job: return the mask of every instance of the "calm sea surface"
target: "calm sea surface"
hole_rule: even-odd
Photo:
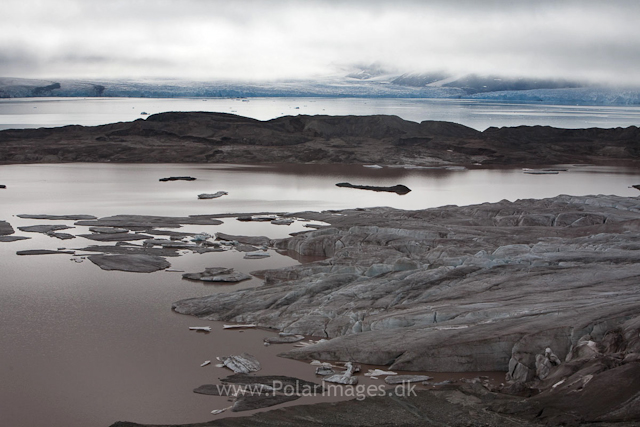
[[[25,99],[0,99],[0,129],[39,127],[53,127],[73,124],[94,125],[133,120],[147,116],[140,113],[152,114],[169,111],[206,111],[231,113],[263,120],[282,116],[303,114],[310,115],[322,114],[331,115],[366,115],[379,114],[396,115],[410,121],[437,120],[456,122],[482,131],[491,126],[546,125],[564,128],[610,127],[624,127],[640,124],[640,107],[627,107],[555,106],[536,104],[520,104],[467,100],[419,99],[351,99],[329,98],[260,98],[238,99],[218,98],[196,99],[104,98],[29,98]]]
[[[182,280],[181,273],[161,272],[146,274],[103,271],[89,261],[73,262],[70,255],[16,256],[16,251],[30,249],[82,248],[96,243],[80,237],[65,242],[39,234],[18,232],[33,239],[0,244],[0,426],[28,426],[71,427],[106,426],[120,419],[153,424],[201,422],[214,418],[209,411],[229,406],[228,399],[194,394],[192,389],[227,375],[229,371],[211,366],[200,368],[202,361],[247,351],[259,357],[265,374],[286,374],[314,380],[313,370],[308,364],[275,357],[291,345],[263,347],[262,339],[274,333],[264,330],[222,331],[220,324],[173,313],[169,307],[176,300],[260,285],[258,278],[235,285],[210,285]],[[393,168],[372,169],[359,166],[291,165],[260,166],[183,164],[124,165],[119,164],[0,165],[0,202],[0,220],[7,220],[14,227],[41,224],[73,225],[73,221],[51,221],[20,219],[17,214],[91,214],[99,217],[118,214],[185,215],[245,212],[284,212],[381,206],[420,209],[450,204],[462,205],[507,199],[551,197],[560,194],[586,195],[599,193],[638,196],[638,191],[628,186],[640,183],[640,170],[626,168],[567,165],[568,171],[555,175],[524,175],[520,169],[416,170]],[[456,121],[481,129],[493,125],[541,123],[564,127],[619,126],[638,123],[638,109],[617,109],[528,106],[412,100],[206,100],[75,100],[0,100],[0,127],[50,126],[75,123],[96,124],[139,118],[140,111],[191,110],[225,111],[265,119],[284,114],[396,114],[412,120],[434,119]],[[293,265],[299,261],[272,251],[270,259],[244,260],[241,253],[229,251],[221,253],[189,254],[169,259],[173,268],[193,272],[216,266],[233,267],[242,272]],[[185,230],[280,237],[306,229],[299,220],[290,226],[242,222],[227,217],[220,226],[187,226]],[[405,196],[335,187],[340,181],[371,185],[406,185],[413,190]],[[190,174],[198,181],[158,183],[159,177]],[[225,190],[230,194],[215,200],[197,200],[197,193]],[[215,331],[209,334],[191,333],[187,327],[211,325]],[[85,226],[64,231],[79,235],[88,231]],[[304,399],[294,403],[316,402]]]

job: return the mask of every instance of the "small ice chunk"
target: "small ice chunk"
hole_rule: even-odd
[[[433,379],[433,377],[422,375],[397,375],[393,376],[389,376],[385,378],[385,382],[390,385],[401,384],[405,384],[415,382],[424,382]]]
[[[219,357],[218,360],[221,361],[224,366],[230,369],[236,373],[242,373],[246,374],[248,373],[257,371],[261,369],[260,364],[256,357],[247,353],[242,353],[241,355],[231,356],[227,356]]]
[[[330,377],[324,379],[323,381],[341,384],[348,385],[356,385],[358,382],[358,378],[353,375],[355,368],[351,362],[348,362],[345,364],[346,370],[344,373],[330,376]]]
[[[232,325],[224,324],[223,327],[223,329],[239,329],[250,328],[254,328],[257,326],[254,324],[240,324]]]
[[[315,373],[316,375],[325,376],[334,375],[335,373],[335,371],[331,368],[329,368],[321,366],[319,367],[317,367]]]
[[[256,251],[254,252],[249,252],[245,253],[244,258],[245,259],[258,259],[263,258],[270,257],[270,254],[266,252],[260,251]]]
[[[211,199],[218,198],[220,197],[228,194],[228,192],[224,191],[219,191],[215,193],[203,193],[198,195],[198,199]]]
[[[397,372],[380,370],[381,369],[375,369],[371,370],[370,368],[366,374],[365,372],[364,376],[374,377],[385,376],[393,375],[397,375]]]

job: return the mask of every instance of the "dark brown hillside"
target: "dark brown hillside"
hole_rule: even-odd
[[[170,112],[150,116],[146,119],[89,127],[78,126],[0,131],[0,163],[79,162],[147,162],[288,163],[369,163],[422,165],[445,164],[546,164],[572,162],[604,163],[637,161],[640,157],[640,129],[636,127],[609,129],[561,129],[543,126],[504,128],[490,128],[483,132],[450,122],[425,121],[418,123],[404,120],[396,116],[287,116],[264,121],[223,113],[186,112]]]

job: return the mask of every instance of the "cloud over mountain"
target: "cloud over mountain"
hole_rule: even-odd
[[[488,1],[304,1],[260,1],[146,0],[96,2],[73,0],[46,2],[31,0],[3,0],[4,23],[0,28],[0,75],[31,78],[120,78],[165,77],[212,80],[261,80],[304,79],[348,73],[355,64],[374,64],[391,71],[469,73],[546,78],[582,79],[619,84],[640,84],[637,68],[640,64],[640,28],[637,24],[640,3],[632,1],[538,1],[534,2]]]

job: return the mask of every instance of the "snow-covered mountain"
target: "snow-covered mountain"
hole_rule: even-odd
[[[0,98],[43,97],[137,97],[160,98],[185,97],[352,97],[375,98],[436,98],[489,100],[506,102],[558,104],[603,105],[640,105],[640,88],[626,88],[598,87],[565,80],[512,78],[473,75],[453,76],[443,73],[421,73],[391,74],[374,66],[319,80],[268,82],[207,82],[172,80],[69,80],[38,80],[14,78],[0,78]]]

